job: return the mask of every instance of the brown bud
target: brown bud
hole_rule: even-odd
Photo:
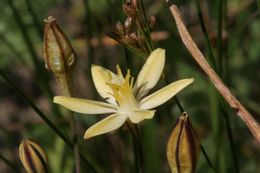
[[[178,119],[175,125],[168,141],[167,150],[167,156],[168,160],[172,173],[194,173],[196,168],[197,163],[200,150],[200,146],[195,133],[190,123],[187,112],[182,114]]]
[[[152,31],[153,30],[156,24],[156,20],[155,16],[151,16],[149,19],[149,27]]]
[[[118,34],[118,35],[122,36],[125,35],[125,31],[124,27],[120,21],[119,20],[116,24],[115,29]]]
[[[131,33],[130,35],[126,35],[126,37],[125,37],[129,46],[129,47],[133,47],[137,48],[138,46],[138,39],[137,41],[138,38],[136,34],[137,33]]]
[[[128,34],[132,31],[132,17],[127,17],[127,18],[124,24],[125,30],[127,35]]]
[[[51,16],[48,17],[48,18],[44,20],[45,24],[44,31],[44,55],[46,66],[47,69],[52,72],[59,83],[61,88],[65,95],[67,95],[70,90],[70,83],[72,70],[73,70],[75,65],[76,59],[76,57],[70,42],[68,39],[59,27],[56,22],[56,19]]]
[[[125,14],[129,17],[135,17],[137,14],[138,8],[138,4],[137,0],[127,0],[126,3],[123,4],[123,10]]]
[[[20,158],[24,167],[27,172],[28,173],[46,173],[48,172],[47,165],[48,160],[45,151],[41,148],[39,144],[38,144],[34,141],[30,139],[26,139],[22,141],[19,147],[19,152]]]

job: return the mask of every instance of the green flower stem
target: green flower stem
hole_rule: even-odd
[[[13,0],[6,0],[6,1],[13,13],[16,24],[17,23],[23,38],[26,46],[27,46],[28,51],[30,54],[33,62],[36,68],[35,69],[37,70],[37,74],[39,74],[36,79],[39,84],[39,86],[42,90],[48,97],[51,101],[52,100],[53,94],[51,91],[49,86],[48,85],[49,78],[48,77],[46,74],[46,70],[44,69],[42,64],[39,60],[37,54],[35,50],[32,42],[30,38],[29,34],[23,21],[22,20],[21,16],[16,8],[13,3]],[[60,115],[60,111],[59,113],[56,106],[51,108],[55,111],[55,115]]]
[[[42,39],[43,33],[43,29],[41,28],[43,28],[39,21],[37,14],[34,9],[32,4],[31,0],[25,0],[25,2],[27,6],[28,10],[30,14],[33,19],[33,23],[37,32],[38,35],[40,39]]]
[[[215,169],[205,149],[201,143],[200,146],[202,153],[206,160],[209,166],[214,170],[215,170]],[[185,112],[186,112],[182,106],[177,96],[174,96],[174,99],[177,105],[177,106],[182,114]],[[167,86],[169,83],[165,75],[164,74],[164,79]],[[196,136],[198,140],[200,139]],[[194,128],[193,131],[195,131]]]
[[[77,125],[75,117],[75,113],[71,111],[69,111],[70,123],[70,128],[72,141],[74,156],[75,163],[75,167],[76,173],[81,173],[80,153],[78,140],[77,129]],[[66,83],[63,83],[63,85],[69,85],[66,87],[61,87],[62,89],[63,95],[71,97],[72,96],[73,96],[72,88],[70,82]]]
[[[207,30],[203,17],[203,15],[201,9],[200,0],[196,0],[197,13],[198,13],[199,20],[201,27],[202,30],[205,37],[206,42],[209,54],[209,60],[210,64],[213,68],[213,69],[217,70],[216,60],[215,60],[213,52],[211,45],[211,44]]]
[[[210,160],[210,159],[207,153],[206,152],[206,151],[202,144],[200,144],[200,147],[202,151],[203,155],[205,158],[210,167],[214,170],[214,167],[211,161]],[[176,95],[175,97],[174,95],[174,101],[175,101],[177,106],[180,111],[181,115],[184,111],[185,113],[185,110],[181,104],[181,103]],[[165,74],[164,72],[163,77],[166,84],[167,86],[169,83],[169,82]],[[149,39],[151,39],[150,36],[149,38],[144,38],[147,40],[147,39],[150,41],[147,42],[152,42],[152,40],[150,40]],[[154,48],[150,51],[150,53],[152,52]]]
[[[21,171],[11,162],[7,159],[1,154],[0,155],[0,159],[7,165],[15,172],[17,173],[21,173]]]
[[[0,40],[3,44],[4,45],[8,48],[10,53],[12,53],[15,57],[19,57],[19,60],[21,60],[23,64],[25,62],[24,59],[21,54],[14,45],[15,44],[11,44],[13,43],[9,41],[5,34],[1,32],[0,35]]]
[[[27,103],[48,126],[65,142],[65,144],[69,146],[69,148],[73,149],[73,144],[58,128],[34,103],[22,92],[8,76],[0,69],[0,74],[3,78],[17,94],[19,96]],[[92,173],[97,173],[96,169],[95,169],[89,161],[81,154],[80,153],[80,157],[81,159]]]
[[[145,41],[146,44],[149,50],[147,51],[152,52],[153,49],[150,43],[149,38],[149,36],[147,39],[147,35],[142,25],[139,16],[137,19],[137,26],[140,31],[144,37]]]
[[[75,115],[74,113],[70,111],[71,115],[70,114],[71,119],[70,120],[70,124],[72,140],[74,155],[75,163],[76,173],[81,173],[81,169],[80,156],[80,152],[78,140],[77,131],[77,124],[75,119]]]
[[[14,17],[15,20],[18,25],[19,28],[21,32],[22,36],[30,54],[31,54],[32,60],[34,64],[38,70],[42,69],[41,66],[39,59],[38,60],[37,55],[32,43],[32,42],[26,29],[25,25],[22,20],[21,17],[21,16],[16,8],[13,3],[13,0],[6,0],[6,1],[8,4],[13,13]]]
[[[133,141],[134,154],[135,160],[135,172],[138,173],[144,173],[144,169],[143,156],[141,140],[139,128],[137,125],[132,123],[133,122],[127,121],[127,126],[131,134]]]
[[[141,140],[140,131],[137,125],[132,123],[132,122],[128,120],[127,123],[126,123],[129,130],[130,131],[133,142],[133,146],[135,162],[135,173],[144,173],[144,162],[142,146]],[[131,68],[133,64],[131,58],[130,56],[129,58],[129,53],[127,48],[124,48],[125,54],[126,65],[127,69]]]
[[[141,11],[142,11],[144,17],[146,29],[145,27],[144,31],[148,31],[146,32],[145,33],[145,38],[148,37],[147,39],[148,41],[149,46],[148,44],[148,46],[152,49],[150,50],[154,50],[155,49],[153,43],[151,39],[151,31],[149,27],[149,23],[145,10],[143,0],[140,0]]]
[[[260,15],[260,0],[257,0],[258,10]]]
[[[219,70],[220,75],[225,79],[225,77],[223,71],[224,71],[223,66],[223,43],[222,39],[223,25],[223,20],[225,19],[227,11],[223,11],[228,9],[224,7],[228,6],[227,5],[227,1],[223,0],[219,0],[218,3],[218,39],[217,46]],[[238,173],[240,172],[239,167],[239,165],[235,147],[233,134],[229,118],[225,104],[223,100],[224,99],[219,98],[218,101],[220,104],[219,108],[221,111],[226,123],[226,129],[228,136],[228,140],[230,145],[232,158],[233,162],[234,162],[235,172]],[[227,47],[227,45],[224,46]]]
[[[218,7],[218,12],[217,21],[218,25],[217,36],[217,51],[218,65],[219,71],[220,77],[222,73],[223,61],[222,51],[223,45],[222,39],[223,29],[223,2],[222,0],[218,0],[217,9]]]
[[[236,173],[240,173],[238,158],[236,150],[236,147],[234,139],[232,130],[230,122],[230,119],[228,113],[227,113],[225,108],[225,104],[222,99],[220,102],[221,102],[221,111],[224,116],[224,117],[226,121],[226,128],[229,141],[232,155],[232,157],[234,164],[235,169],[234,172]]]

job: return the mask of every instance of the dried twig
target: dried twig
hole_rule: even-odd
[[[171,5],[170,8],[172,14],[174,18],[181,38],[184,44],[195,60],[201,68],[208,76],[216,88],[224,98],[231,108],[233,108],[238,116],[242,119],[249,129],[258,142],[260,143],[260,128],[259,124],[247,110],[237,99],[223,82],[213,69],[212,69],[203,55],[191,37],[184,24],[181,18],[181,15],[176,5]]]

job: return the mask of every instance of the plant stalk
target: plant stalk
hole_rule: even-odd
[[[1,154],[0,155],[0,159],[13,170],[13,171],[17,173],[21,173],[21,172],[12,162],[7,159]]]
[[[244,122],[247,126],[250,131],[257,141],[260,143],[260,126],[259,124],[248,111],[238,100],[231,92],[216,73],[210,66],[205,58],[193,40],[183,22],[181,18],[181,15],[179,11],[177,6],[173,4],[173,5],[170,6],[170,9],[174,18],[181,38],[184,44],[194,59],[211,80],[214,85],[219,92],[224,98],[226,101],[235,112]]]
[[[129,121],[127,121],[127,126],[131,134],[133,141],[134,154],[135,160],[135,172],[138,173],[144,173],[144,168],[143,157],[143,153],[140,134],[139,128],[138,126],[134,124]]]
[[[22,92],[8,76],[0,69],[0,74],[2,77],[10,86],[17,94],[20,97],[27,103],[48,126],[60,137],[69,148],[73,150],[73,144],[58,128],[34,103]],[[97,173],[96,169],[93,166],[81,153],[80,156],[81,160],[85,163],[89,170],[93,173]]]
[[[70,126],[71,136],[73,148],[75,163],[75,167],[76,173],[81,173],[80,153],[78,140],[77,131],[77,125],[74,112],[70,111],[69,110],[70,122]],[[69,85],[66,87],[61,87],[63,90],[62,89],[63,95],[70,97],[73,96],[73,93],[71,85],[70,80],[65,84],[64,82],[63,85]]]

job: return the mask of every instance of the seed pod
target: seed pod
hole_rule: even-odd
[[[20,158],[24,167],[27,172],[28,173],[46,173],[48,172],[47,167],[47,156],[44,150],[34,141],[30,139],[26,139],[22,141],[19,147],[19,152]]]
[[[68,39],[59,27],[56,22],[55,18],[51,16],[48,17],[48,18],[44,20],[45,24],[44,31],[44,55],[46,66],[47,69],[52,72],[55,77],[60,85],[61,88],[65,95],[70,91],[70,83],[72,70],[74,69],[76,58],[74,51],[69,40]]]
[[[168,141],[167,150],[167,154],[168,162],[170,166],[172,173],[194,173],[195,171],[200,149],[199,141],[197,140],[196,135],[190,123],[187,112],[182,114],[178,119],[175,125]]]

